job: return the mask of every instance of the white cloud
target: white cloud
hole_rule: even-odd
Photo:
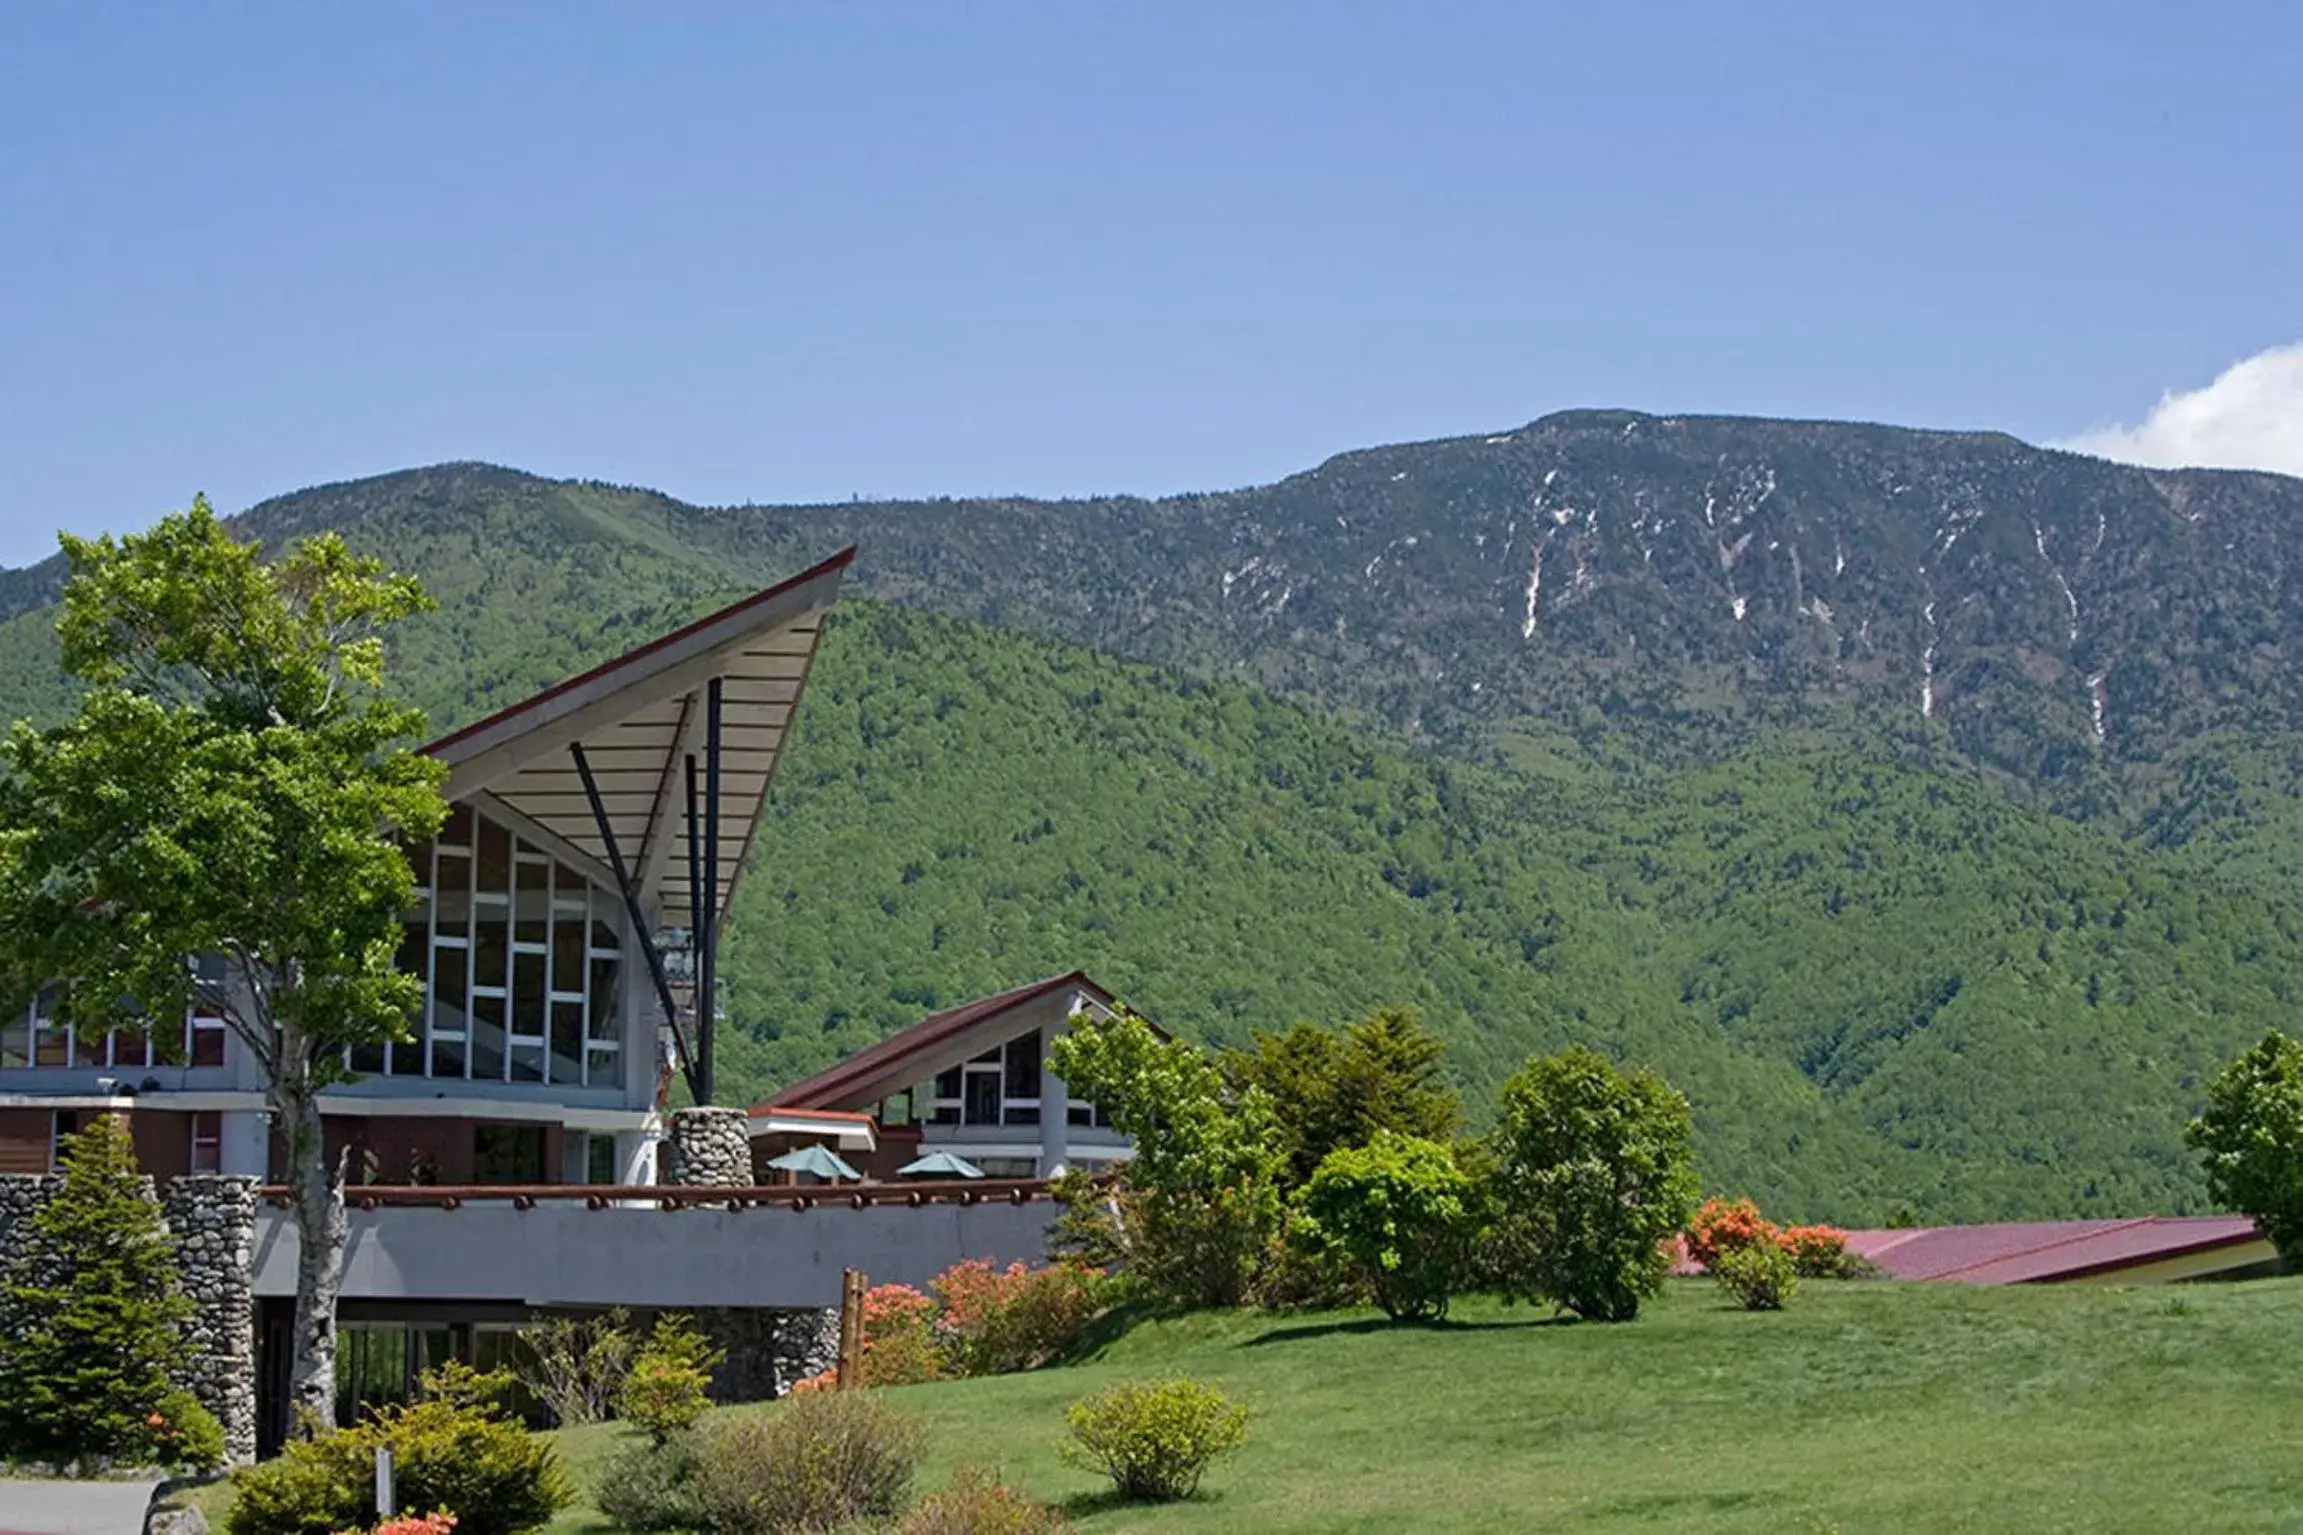
[[[2215,467],[2257,469],[2303,476],[2303,342],[2268,349],[2233,364],[2204,387],[2183,393],[2167,392],[2138,425],[2101,425],[2051,445],[2120,461],[2156,467]]]

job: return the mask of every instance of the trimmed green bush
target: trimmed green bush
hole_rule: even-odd
[[[1479,1220],[1479,1193],[1444,1144],[1380,1129],[1367,1146],[1342,1148],[1327,1155],[1300,1196],[1301,1238],[1344,1263],[1361,1277],[1385,1312],[1400,1321],[1445,1316],[1450,1296],[1465,1282]]]
[[[1779,1243],[1770,1241],[1722,1249],[1713,1258],[1709,1271],[1745,1310],[1779,1310],[1795,1293],[1799,1277],[1799,1262],[1792,1252]]]
[[[1061,1447],[1065,1462],[1109,1475],[1121,1497],[1129,1501],[1176,1501],[1193,1496],[1208,1465],[1244,1444],[1249,1411],[1211,1386],[1185,1378],[1118,1384],[1074,1403],[1067,1411],[1069,1437]]]
[[[671,1435],[693,1426],[710,1405],[708,1394],[713,1372],[725,1354],[709,1342],[684,1315],[661,1315],[634,1357],[615,1395],[618,1415],[646,1430],[657,1444],[665,1443]]]
[[[384,1408],[360,1424],[290,1444],[279,1458],[237,1473],[238,1498],[226,1522],[230,1535],[321,1535],[373,1526],[379,1517],[374,1500],[374,1453],[380,1445],[392,1449],[397,1498],[406,1508],[445,1509],[457,1516],[457,1535],[514,1535],[544,1526],[573,1494],[551,1445],[498,1414],[496,1378],[462,1370],[426,1378],[426,1395],[408,1406]]]
[[[599,1510],[620,1529],[640,1535],[704,1529],[706,1522],[696,1483],[701,1454],[694,1434],[681,1431],[660,1443],[650,1440],[633,1443],[611,1458],[601,1470],[594,1497]]]
[[[895,1526],[895,1535],[1065,1535],[1075,1527],[1058,1512],[1007,1487],[996,1473],[973,1467],[960,1467],[946,1486],[922,1500]]]
[[[903,1506],[924,1451],[924,1434],[917,1421],[887,1407],[873,1391],[851,1390],[797,1393],[769,1412],[719,1419],[700,1430],[696,1490],[707,1528],[715,1535],[783,1535],[787,1532],[829,1530],[857,1520],[891,1518]]]

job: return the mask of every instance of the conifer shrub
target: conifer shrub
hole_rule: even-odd
[[[129,1132],[117,1118],[102,1115],[64,1143],[62,1185],[31,1216],[23,1257],[0,1283],[0,1446],[19,1459],[92,1471],[115,1465],[158,1464],[205,1470],[223,1459],[223,1432],[206,1410],[175,1386],[194,1306],[179,1288],[176,1244],[137,1165]]]
[[[456,1535],[516,1535],[540,1528],[570,1501],[573,1492],[551,1444],[505,1416],[502,1401],[510,1379],[457,1367],[426,1375],[412,1404],[381,1408],[359,1424],[290,1443],[278,1458],[236,1473],[237,1500],[227,1520],[228,1535],[326,1535],[375,1525],[374,1464],[378,1447],[392,1450],[396,1496],[408,1507],[445,1510],[457,1516]]]
[[[955,1471],[949,1483],[914,1506],[895,1527],[895,1535],[1066,1535],[1075,1527],[1057,1511],[1031,1499],[1004,1484],[995,1472],[964,1466]]]
[[[668,1314],[658,1317],[645,1343],[638,1349],[616,1395],[618,1415],[644,1429],[658,1445],[674,1434],[693,1426],[710,1405],[709,1391],[714,1371],[725,1355],[680,1314]]]
[[[852,1390],[797,1393],[769,1411],[721,1418],[700,1429],[695,1487],[705,1526],[716,1535],[782,1535],[786,1532],[830,1530],[862,1520],[892,1518],[903,1506],[924,1451],[924,1434],[917,1421],[885,1405],[876,1392]]]
[[[1192,1497],[1209,1465],[1236,1450],[1246,1441],[1248,1410],[1207,1383],[1180,1379],[1116,1384],[1073,1404],[1067,1411],[1068,1437],[1061,1447],[1065,1462],[1108,1475],[1123,1500],[1162,1502]]]
[[[1794,1255],[1779,1242],[1758,1242],[1723,1249],[1715,1256],[1709,1272],[1746,1310],[1780,1310],[1796,1291],[1799,1275]]]

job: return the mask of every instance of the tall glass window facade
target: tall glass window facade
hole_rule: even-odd
[[[624,1082],[619,981],[622,967],[620,898],[468,806],[456,806],[437,840],[410,853],[423,889],[404,930],[400,964],[427,981],[427,1005],[413,1041],[353,1052],[353,1069],[393,1075],[601,1087]]]

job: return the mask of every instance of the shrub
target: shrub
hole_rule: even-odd
[[[1684,1237],[1688,1257],[1701,1268],[1710,1269],[1720,1251],[1762,1242],[1777,1242],[1783,1234],[1763,1217],[1757,1205],[1749,1199],[1727,1200],[1715,1197],[1704,1201],[1688,1222]]]
[[[814,1391],[792,1396],[770,1411],[717,1421],[702,1431],[695,1486],[706,1524],[717,1535],[780,1535],[784,1532],[826,1530],[860,1519],[888,1519],[902,1506],[925,1447],[918,1423],[888,1407],[873,1393],[861,1391]]]
[[[669,1314],[658,1317],[645,1343],[637,1351],[615,1398],[619,1415],[647,1431],[656,1444],[665,1443],[672,1434],[693,1426],[708,1408],[712,1373],[725,1354],[706,1339],[685,1316]]]
[[[1671,1266],[1663,1246],[1688,1223],[1696,1195],[1691,1116],[1687,1100],[1651,1071],[1621,1071],[1591,1049],[1577,1048],[1528,1062],[1505,1084],[1494,1141],[1496,1226],[1487,1257],[1499,1287],[1511,1299],[1547,1299],[1586,1318],[1617,1321],[1635,1318],[1641,1301],[1659,1287]]]
[[[1067,1412],[1069,1437],[1062,1447],[1065,1461],[1109,1475],[1122,1499],[1132,1501],[1175,1501],[1193,1495],[1208,1464],[1237,1450],[1246,1439],[1247,1409],[1204,1383],[1183,1379],[1117,1384],[1071,1405]]]
[[[918,1384],[938,1379],[943,1372],[935,1329],[936,1303],[930,1296],[908,1285],[892,1284],[873,1287],[865,1295],[863,1305],[863,1383],[872,1387]]]
[[[455,1515],[445,1510],[438,1510],[430,1514],[397,1516],[383,1521],[375,1526],[372,1532],[346,1531],[341,1535],[450,1535],[459,1522]]]
[[[1074,1528],[1061,1514],[1009,1488],[993,1473],[973,1467],[960,1467],[946,1486],[921,1501],[896,1525],[896,1535],[1065,1535]]]
[[[26,1461],[68,1464],[91,1470],[115,1463],[149,1463],[183,1452],[182,1442],[163,1439],[171,1424],[166,1408],[193,1308],[178,1288],[176,1246],[137,1166],[129,1133],[116,1117],[100,1116],[65,1142],[61,1189],[28,1218],[29,1250],[5,1278],[0,1335],[0,1445]]]
[[[495,1401],[504,1379],[459,1368],[428,1376],[418,1402],[382,1409],[360,1424],[290,1444],[279,1458],[237,1473],[238,1498],[226,1523],[230,1535],[325,1535],[375,1524],[374,1455],[380,1445],[392,1449],[396,1493],[407,1505],[449,1510],[458,1516],[457,1535],[512,1535],[542,1526],[571,1499],[571,1488],[549,1443],[501,1416]]]
[[[563,1426],[599,1422],[609,1416],[641,1342],[631,1326],[629,1313],[620,1308],[594,1318],[552,1318],[522,1330],[518,1369],[519,1379]]]
[[[1340,1149],[1327,1156],[1300,1197],[1302,1239],[1343,1261],[1360,1275],[1386,1313],[1397,1320],[1445,1316],[1450,1296],[1464,1283],[1479,1219],[1477,1191],[1445,1145],[1380,1129],[1367,1146]]]
[[[1780,1243],[1791,1256],[1798,1276],[1804,1278],[1833,1278],[1856,1277],[1863,1260],[1848,1252],[1845,1231],[1824,1225],[1786,1227],[1780,1234]]]
[[[177,1389],[167,1394],[147,1420],[154,1459],[162,1466],[191,1471],[209,1471],[223,1464],[228,1450],[224,1430],[216,1418],[191,1393]]]
[[[1797,1287],[1798,1271],[1794,1255],[1784,1246],[1775,1242],[1758,1242],[1719,1250],[1709,1270],[1718,1281],[1747,1310],[1779,1310],[1791,1297]]]
[[[953,1265],[930,1283],[943,1306],[935,1328],[956,1371],[964,1376],[1007,1373],[1036,1367],[1074,1342],[1101,1308],[1101,1276],[1077,1263],[1063,1262],[1032,1270],[1019,1260],[1003,1270],[980,1258]]]
[[[2224,1067],[2208,1084],[2208,1107],[2184,1129],[2185,1144],[2201,1154],[2210,1190],[2221,1205],[2251,1216],[2288,1262],[2303,1260],[2303,1045],[2274,1029],[2254,1047]]]
[[[682,1431],[659,1444],[651,1440],[632,1443],[607,1462],[600,1474],[594,1497],[600,1511],[620,1529],[642,1535],[704,1528],[704,1514],[697,1487],[699,1451],[694,1434]]]

